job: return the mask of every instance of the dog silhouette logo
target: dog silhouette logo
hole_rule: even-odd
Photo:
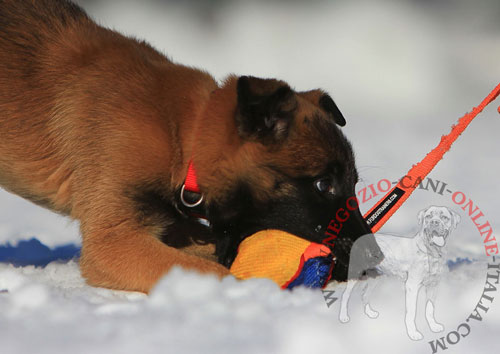
[[[364,282],[362,292],[362,300],[365,314],[371,318],[377,318],[379,314],[371,306],[369,302],[370,295],[380,279],[379,275],[373,278],[374,274],[398,277],[405,282],[405,298],[406,302],[405,319],[406,331],[411,340],[421,340],[423,336],[416,327],[415,321],[417,310],[418,296],[422,287],[425,289],[425,317],[432,332],[440,332],[444,331],[444,326],[436,321],[434,303],[439,282],[446,265],[445,259],[447,240],[460,222],[460,215],[448,207],[440,206],[430,206],[419,212],[417,216],[419,228],[418,232],[411,236],[401,236],[378,233],[374,235],[377,243],[384,255],[382,262],[373,269],[363,269],[363,265],[357,265],[351,266],[348,283],[342,295],[340,309],[339,320],[344,323],[350,320],[348,313],[348,305],[351,294],[359,278],[368,276],[368,281]],[[353,247],[354,253],[357,248]]]

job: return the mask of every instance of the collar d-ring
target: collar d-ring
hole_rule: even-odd
[[[185,184],[183,184],[181,188],[180,195],[180,199],[183,205],[189,208],[191,208],[195,207],[199,205],[203,202],[204,197],[203,194],[199,194],[200,196],[198,200],[192,203],[187,202],[184,197],[185,188]]]

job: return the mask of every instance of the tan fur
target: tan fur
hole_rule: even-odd
[[[265,199],[274,182],[273,174],[261,167],[268,163],[275,163],[293,175],[304,169],[304,161],[297,159],[297,150],[309,152],[300,156],[308,160],[307,167],[312,175],[324,166],[314,164],[316,154],[325,154],[324,148],[308,136],[306,125],[290,138],[289,148],[277,154],[257,142],[243,142],[237,133],[233,117],[236,109],[236,77],[230,77],[220,88],[212,77],[205,72],[174,63],[148,45],[99,26],[85,16],[62,8],[68,4],[62,1],[41,0],[36,1],[0,0],[0,16],[15,20],[0,23],[0,185],[10,191],[41,205],[80,221],[83,245],[80,263],[82,274],[91,285],[148,292],[162,275],[173,265],[224,276],[229,270],[211,260],[213,245],[186,248],[185,252],[163,244],[157,237],[159,226],[144,226],[137,221],[137,210],[124,192],[135,183],[160,183],[163,189],[172,191],[182,185],[191,157],[196,165],[200,184],[208,202],[222,198],[236,179],[246,179],[254,186],[257,198]],[[318,108],[312,94],[296,95],[300,116],[312,115]],[[291,186],[284,185],[276,193],[287,194]],[[53,13],[69,13],[62,20]],[[298,117],[294,124],[304,125]]]
[[[173,176],[164,182],[170,186],[180,185],[184,177],[190,152],[192,127],[210,94],[217,86],[214,80],[204,72],[175,64],[146,45],[98,26],[86,18],[70,22],[63,28],[47,26],[25,17],[31,27],[10,29],[18,38],[0,39],[0,181],[4,188],[58,212],[80,220],[83,239],[81,263],[82,273],[90,284],[118,289],[149,291],[158,278],[174,264],[201,271],[225,275],[229,271],[220,265],[187,254],[165,245],[135,223],[135,211],[128,200],[120,194],[130,181],[142,181],[152,177]],[[42,41],[36,49],[36,57],[30,58],[15,45],[35,32]],[[10,7],[15,11],[15,1],[8,1],[2,8]]]

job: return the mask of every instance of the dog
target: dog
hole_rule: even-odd
[[[425,311],[426,319],[430,328],[434,332],[440,332],[444,330],[444,326],[436,321],[434,304],[437,288],[441,274],[445,268],[445,260],[444,256],[447,239],[460,221],[460,215],[445,206],[431,206],[418,212],[418,221],[420,228],[417,234],[412,237],[406,237],[382,234],[375,234],[375,239],[385,257],[376,268],[376,273],[395,276],[405,281],[406,303],[405,323],[408,336],[413,340],[420,340],[424,337],[416,328],[415,320],[418,295],[421,287],[425,287],[426,297],[426,307]],[[368,301],[369,297],[377,283],[378,278],[374,277],[366,281],[362,294],[362,298],[365,314],[371,318],[378,318],[378,312],[372,309]],[[356,283],[356,279],[350,279],[342,296],[339,320],[344,323],[349,321],[348,310],[348,302],[352,291]]]
[[[82,238],[80,269],[88,284],[108,288],[149,292],[159,278],[174,265],[222,277],[226,275],[242,240],[256,231],[273,228],[283,230],[315,242],[321,242],[330,219],[349,197],[355,196],[355,187],[358,177],[351,145],[340,129],[346,122],[333,99],[321,89],[297,92],[282,80],[231,75],[220,84],[207,72],[175,63],[147,44],[98,25],[78,6],[66,0],[0,0],[0,186],[37,204],[79,221]],[[337,259],[335,279],[346,279],[350,247],[357,237],[371,232],[357,208],[343,227],[333,248]],[[382,255],[373,238],[367,257],[377,262]]]

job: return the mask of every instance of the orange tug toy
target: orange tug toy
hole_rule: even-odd
[[[284,289],[302,285],[313,288],[324,287],[331,276],[334,263],[331,250],[325,245],[311,242],[283,231],[275,230],[265,230],[256,233],[242,241],[238,249],[238,254],[230,269],[231,273],[236,277],[242,279],[255,278],[268,278],[272,280]]]
[[[230,269],[231,273],[239,279],[258,278],[268,278],[274,281],[283,289],[290,289],[296,286],[301,285],[312,288],[324,288],[331,277],[334,266],[334,256],[328,246],[308,241],[283,231],[275,230],[264,230],[251,235],[240,244],[237,256]],[[377,232],[382,226],[407,199],[418,186],[418,182],[423,180],[427,176],[469,124],[483,109],[500,94],[500,85],[498,85],[482,102],[469,113],[465,114],[451,130],[449,134],[442,137],[440,143],[420,162],[412,167],[405,177],[378,202],[364,217],[373,232]],[[408,183],[410,181],[417,183]]]

